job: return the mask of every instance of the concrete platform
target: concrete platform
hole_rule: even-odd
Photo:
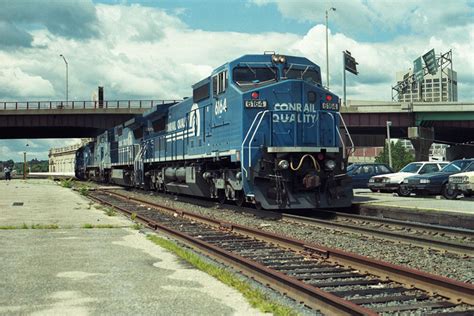
[[[413,195],[409,197],[399,197],[398,195],[390,193],[378,193],[372,192],[368,189],[354,189],[354,203],[358,208],[361,215],[374,215],[398,219],[407,219],[416,220],[420,222],[465,228],[474,229],[474,198],[467,199],[447,200],[439,196],[423,197]]]
[[[8,183],[0,181],[0,228],[0,266],[0,314],[17,315],[31,314],[36,315],[89,315],[93,314],[124,315],[138,314],[143,315],[256,315],[260,313],[249,306],[240,293],[222,284],[210,276],[187,265],[172,254],[148,241],[144,234],[130,228],[131,222],[124,217],[107,215],[90,204],[88,200],[72,190],[61,187],[48,180],[15,180]],[[58,229],[4,229],[8,226],[22,227],[36,224],[45,225],[56,224]],[[115,228],[83,228],[85,224],[98,225],[111,225]]]

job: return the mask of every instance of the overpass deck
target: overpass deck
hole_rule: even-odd
[[[6,139],[23,138],[67,138],[94,137],[106,130],[122,123],[156,106],[174,104],[182,100],[105,100],[103,101],[36,101],[14,102],[0,102],[0,138]]]

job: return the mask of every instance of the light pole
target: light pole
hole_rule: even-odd
[[[66,105],[68,102],[68,63],[65,58],[63,54],[60,54],[60,57],[62,57],[65,63],[66,67]]]
[[[25,150],[23,154],[24,154],[24,158],[23,171],[23,179],[26,180],[27,170],[27,162],[26,158],[27,150],[29,146],[28,142],[28,138],[26,141]]]
[[[326,22],[326,58],[327,82],[327,88],[329,89],[330,84],[329,83],[329,62],[328,43],[328,12],[332,10],[332,11],[336,11],[336,8],[332,7],[330,9],[325,11],[326,15],[325,14]]]
[[[392,123],[391,121],[387,121],[386,124],[387,132],[388,150],[389,161],[389,165],[392,169],[392,163],[391,146],[390,129],[390,127]]]

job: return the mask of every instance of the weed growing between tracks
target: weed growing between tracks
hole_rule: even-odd
[[[21,229],[59,229],[59,226],[56,224],[32,224],[29,226],[25,223],[24,223],[20,226],[9,225],[5,226],[0,226],[0,230],[4,230]]]
[[[61,179],[60,181],[60,185],[65,188],[72,188],[74,183],[74,180],[71,178],[67,179]]]
[[[110,224],[100,224],[96,225],[85,223],[87,224],[82,225],[82,228],[90,229],[95,228],[120,228],[123,226],[119,226]]]
[[[252,307],[258,308],[261,311],[267,313],[272,313],[275,315],[297,315],[297,313],[290,308],[280,304],[272,300],[265,294],[260,291],[253,288],[246,282],[238,278],[228,271],[222,268],[217,267],[202,260],[199,256],[180,247],[171,241],[152,235],[148,235],[147,238],[156,244],[172,252],[198,269],[212,276],[227,285],[232,287],[242,293],[244,297],[248,300]]]

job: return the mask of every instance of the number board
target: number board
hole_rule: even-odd
[[[267,106],[267,101],[265,100],[245,100],[245,107],[250,108],[266,108]]]
[[[321,108],[321,109],[326,110],[336,110],[337,112],[339,105],[338,103],[322,103]]]

